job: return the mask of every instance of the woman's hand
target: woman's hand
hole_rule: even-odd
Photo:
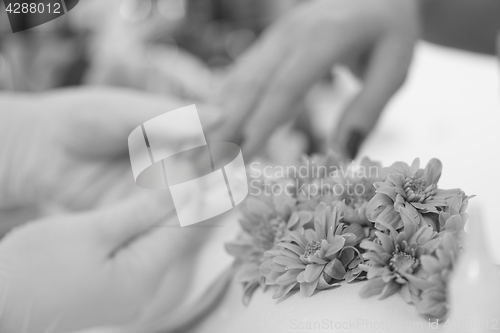
[[[14,230],[0,242],[0,332],[50,333],[67,332],[98,326],[123,326],[137,322],[153,313],[166,315],[182,302],[188,289],[193,258],[203,240],[207,238],[207,229],[168,227],[177,223],[173,206],[166,197],[148,191],[145,195],[136,196],[113,206],[80,214],[51,217],[34,221]]]
[[[362,91],[347,108],[334,133],[332,146],[349,156],[347,149],[352,131],[359,131],[362,136],[366,136],[374,126],[384,106],[404,81],[412,55],[414,44],[418,37],[417,5],[415,0],[316,0],[306,2],[298,6],[269,29],[264,35],[238,62],[217,99],[227,112],[228,120],[212,136],[212,141],[244,141],[243,148],[246,158],[252,157],[265,143],[276,127],[294,115],[294,107],[314,83],[337,64],[349,65],[360,77],[364,84]]]
[[[21,206],[31,204],[54,204],[73,211],[84,210],[115,202],[134,193],[137,189],[131,171],[127,142],[128,136],[133,129],[149,119],[182,106],[192,104],[192,102],[170,97],[159,96],[126,89],[98,88],[70,89],[50,92],[38,95],[0,95],[0,207]],[[218,116],[210,106],[197,104],[202,123],[207,127],[217,122]]]

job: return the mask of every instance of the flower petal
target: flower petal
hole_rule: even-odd
[[[319,222],[320,221],[323,219],[324,213],[327,208],[329,208],[324,202],[320,202],[316,208],[314,214],[314,220]]]
[[[279,285],[288,285],[297,282],[297,277],[302,270],[298,269],[292,269],[294,270],[289,270],[285,273],[276,279],[276,283]]]
[[[250,303],[251,297],[253,293],[259,286],[259,284],[257,283],[248,283],[244,288],[244,293],[242,301],[244,305],[248,305]]]
[[[425,250],[425,254],[430,254],[432,253],[438,248],[442,241],[443,240],[439,238],[435,238],[430,241],[426,243],[424,248]]]
[[[381,278],[377,278],[370,280],[364,285],[360,291],[360,296],[363,298],[368,298],[372,296],[380,294],[384,288],[386,284]]]
[[[282,275],[282,273],[272,271],[267,277],[266,275],[265,284],[268,285],[275,285],[276,283],[277,278]]]
[[[463,221],[462,216],[457,214],[452,216],[446,220],[444,227],[445,230],[459,231],[463,230],[465,225],[465,221]]]
[[[314,230],[310,229],[306,229],[304,233],[306,238],[308,242],[316,241],[316,242],[320,241],[320,240],[317,234]]]
[[[380,186],[376,191],[377,194],[385,195],[387,196],[394,201],[396,201],[397,192],[396,191],[394,186],[389,186],[385,184],[387,183],[382,183],[386,186]]]
[[[410,171],[409,165],[403,162],[395,162],[389,167],[384,168],[383,171],[388,174],[391,173],[401,174],[407,176],[409,176]]]
[[[295,206],[296,202],[296,199],[291,196],[288,191],[281,191],[280,194],[274,195],[273,198],[274,207],[281,217],[284,217],[290,214],[291,209]]]
[[[294,244],[282,242],[283,243],[279,243],[279,246],[283,248],[287,249],[293,252],[299,256],[303,254],[304,254],[304,248],[301,247]]]
[[[408,284],[403,284],[399,292],[405,302],[410,303],[412,302],[412,299],[411,294],[409,289]]]
[[[369,251],[373,251],[379,254],[384,253],[385,253],[383,246],[371,240],[366,239],[361,242],[360,247]]]
[[[321,264],[323,265],[327,263],[327,261],[323,259],[318,257],[315,255],[310,255],[306,258],[311,262],[317,264]]]
[[[343,232],[344,234],[349,233],[351,233],[355,235],[354,239],[346,239],[346,246],[353,246],[357,245],[365,238],[365,234],[364,229],[360,224],[356,223],[348,225]]]
[[[312,282],[317,279],[322,272],[325,267],[325,265],[311,264],[306,266],[305,272],[304,274],[305,282],[308,283]]]
[[[260,277],[259,268],[257,264],[253,263],[248,263],[243,265],[242,265],[235,276],[234,280],[241,283],[253,280],[258,280]]]
[[[415,161],[413,161],[409,171],[410,173],[410,175],[412,175],[416,174],[420,167],[420,160],[418,157],[413,160]]]
[[[265,276],[269,275],[272,271],[271,266],[272,260],[267,260],[262,263],[261,263],[259,267],[259,271],[260,275],[265,277]]]
[[[272,298],[275,299],[277,299],[286,296],[297,284],[298,283],[293,283],[289,285],[281,285],[276,291]]]
[[[432,283],[428,281],[411,274],[402,273],[402,274],[407,281],[412,285],[421,290],[425,290],[433,286],[433,284]]]
[[[376,231],[375,234],[380,241],[383,249],[385,253],[390,253],[394,252],[395,249],[394,246],[393,238],[390,236],[382,232],[378,231]]]
[[[380,296],[379,297],[380,300],[384,299],[392,295],[398,291],[401,287],[401,285],[393,280],[389,282],[388,282],[383,289]]]
[[[393,206],[394,202],[391,198],[384,194],[381,194],[377,193],[369,202],[366,208],[366,215],[369,221],[374,222],[387,206]]]
[[[244,208],[244,212],[251,216],[256,217],[261,217],[269,215],[274,213],[272,209],[266,202],[261,199],[257,198],[258,197],[249,196],[245,201]]]
[[[302,270],[306,268],[306,264],[302,263],[295,263],[297,264],[293,263],[295,264],[289,264],[286,266],[286,270],[293,269],[302,269]]]
[[[280,264],[278,264],[274,262],[272,262],[270,268],[274,271],[283,273],[286,272],[286,267]]]
[[[238,243],[237,241],[235,242],[224,243],[226,251],[231,255],[238,258],[243,258],[248,255],[248,252],[252,250],[252,245],[250,244],[246,244]]]
[[[320,240],[322,239],[326,239],[326,235],[324,223],[320,223],[319,221],[315,220],[314,223],[314,229]]]
[[[265,256],[272,257],[280,256],[292,258],[293,259],[298,257],[295,253],[287,249],[281,248],[283,249],[281,249],[277,248],[279,249],[270,250],[265,252]]]
[[[339,287],[340,285],[340,283],[330,283],[333,281],[330,277],[329,280],[331,281],[327,282],[323,273],[322,275],[320,275],[319,281],[317,287],[318,290],[324,290],[329,289],[333,287]]]
[[[343,249],[339,259],[343,265],[347,265],[353,260],[355,256],[355,252],[353,248],[348,248],[348,247]]]
[[[297,282],[302,283],[306,282],[305,281],[305,272],[303,271],[299,273],[297,277]]]
[[[296,231],[292,232],[289,235],[298,245],[304,248],[307,246],[308,242],[308,241],[305,236],[298,232],[294,232]]]
[[[378,266],[369,266],[369,271],[368,269],[367,277],[369,280],[377,277],[382,276],[382,274],[387,267],[385,266],[380,266],[376,265]]]
[[[291,264],[297,263],[301,263],[300,259],[298,257],[294,258],[287,257],[283,256],[277,256],[272,259],[273,262],[284,266]]]
[[[424,255],[420,257],[421,264],[422,266],[427,273],[431,274],[435,274],[441,271],[442,269],[439,264],[438,260],[434,257],[429,255]]]
[[[289,219],[288,220],[286,227],[288,229],[292,229],[292,227],[296,225],[299,220],[299,216],[297,212],[295,210],[291,215]]]
[[[400,214],[404,230],[406,234],[410,236],[413,235],[418,228],[420,220],[420,216],[416,209],[410,204],[405,204],[405,206],[400,209]]]
[[[345,243],[345,239],[342,236],[336,235],[335,234],[334,239],[332,245],[331,243],[324,257],[331,258],[336,254],[343,248]]]
[[[362,253],[363,258],[373,262],[369,264],[378,264],[383,266],[387,264],[386,263],[382,258],[381,259],[378,253],[374,252],[367,252],[363,254]]]
[[[381,229],[379,230],[383,230],[387,229],[384,226],[385,224],[390,225],[396,229],[400,229],[403,225],[402,220],[401,222],[401,217],[398,212],[396,212],[392,206],[386,206],[385,208],[376,219],[375,227]],[[379,222],[381,223],[376,223]]]
[[[309,283],[305,282],[304,283],[300,283],[300,291],[303,297],[310,297],[314,292],[319,282],[319,279],[318,279],[314,281]]]
[[[437,184],[438,181],[441,175],[442,169],[442,164],[439,159],[432,158],[428,163],[425,168],[423,178],[428,185],[433,184]]]

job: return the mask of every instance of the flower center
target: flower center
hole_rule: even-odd
[[[306,259],[311,255],[316,253],[321,247],[321,242],[315,241],[311,241],[306,245],[304,254],[303,255],[304,258]]]
[[[280,218],[273,218],[269,221],[265,220],[261,221],[259,227],[254,229],[252,233],[253,234],[255,243],[261,248],[265,250],[270,250],[284,235],[286,227],[286,223]]]
[[[421,203],[427,199],[431,198],[435,194],[437,186],[434,184],[427,185],[425,181],[414,176],[405,178],[404,189],[406,193],[408,201],[413,202],[417,202],[417,201]]]
[[[419,260],[408,254],[403,252],[394,253],[389,263],[390,268],[393,272],[402,273],[412,273],[418,268],[419,264]]]
[[[355,210],[357,210],[363,206],[364,204],[368,203],[369,200],[364,199],[363,197],[357,196],[351,196],[345,199],[345,204]]]
[[[347,192],[349,196],[345,200],[346,205],[354,209],[355,211],[359,209],[370,201],[374,197],[376,190],[372,183],[364,178],[357,183],[349,188]]]

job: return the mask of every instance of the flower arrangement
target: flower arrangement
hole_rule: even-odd
[[[441,161],[433,158],[422,170],[418,158],[410,165],[399,161],[386,168],[366,158],[357,165],[345,162],[334,153],[303,158],[297,165],[281,169],[271,176],[257,168],[251,184],[252,192],[243,205],[240,223],[243,230],[236,240],[225,245],[227,252],[236,257],[237,271],[235,279],[244,285],[244,303],[248,303],[256,288],[275,288],[273,298],[282,298],[297,289],[305,297],[310,297],[315,291],[333,288],[358,280],[368,280],[360,291],[361,297],[378,296],[383,299],[397,293],[407,302],[415,305],[419,313],[430,318],[444,318],[448,311],[447,285],[457,259],[464,247],[464,226],[467,220],[467,206],[469,198],[460,189],[442,190],[437,185],[442,169]]]

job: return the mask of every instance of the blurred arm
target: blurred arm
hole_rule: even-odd
[[[423,38],[428,41],[434,43],[475,52],[490,54],[495,54],[495,43],[497,34],[500,30],[500,1],[496,0],[422,0],[422,8]]]
[[[26,169],[32,165],[37,165],[36,159],[39,155],[36,151],[40,147],[33,142],[40,141],[43,124],[34,107],[34,101],[36,97],[20,94],[2,93],[0,99],[0,208],[10,208],[28,206],[34,203],[34,199],[36,192],[36,187],[38,180],[26,177]]]

